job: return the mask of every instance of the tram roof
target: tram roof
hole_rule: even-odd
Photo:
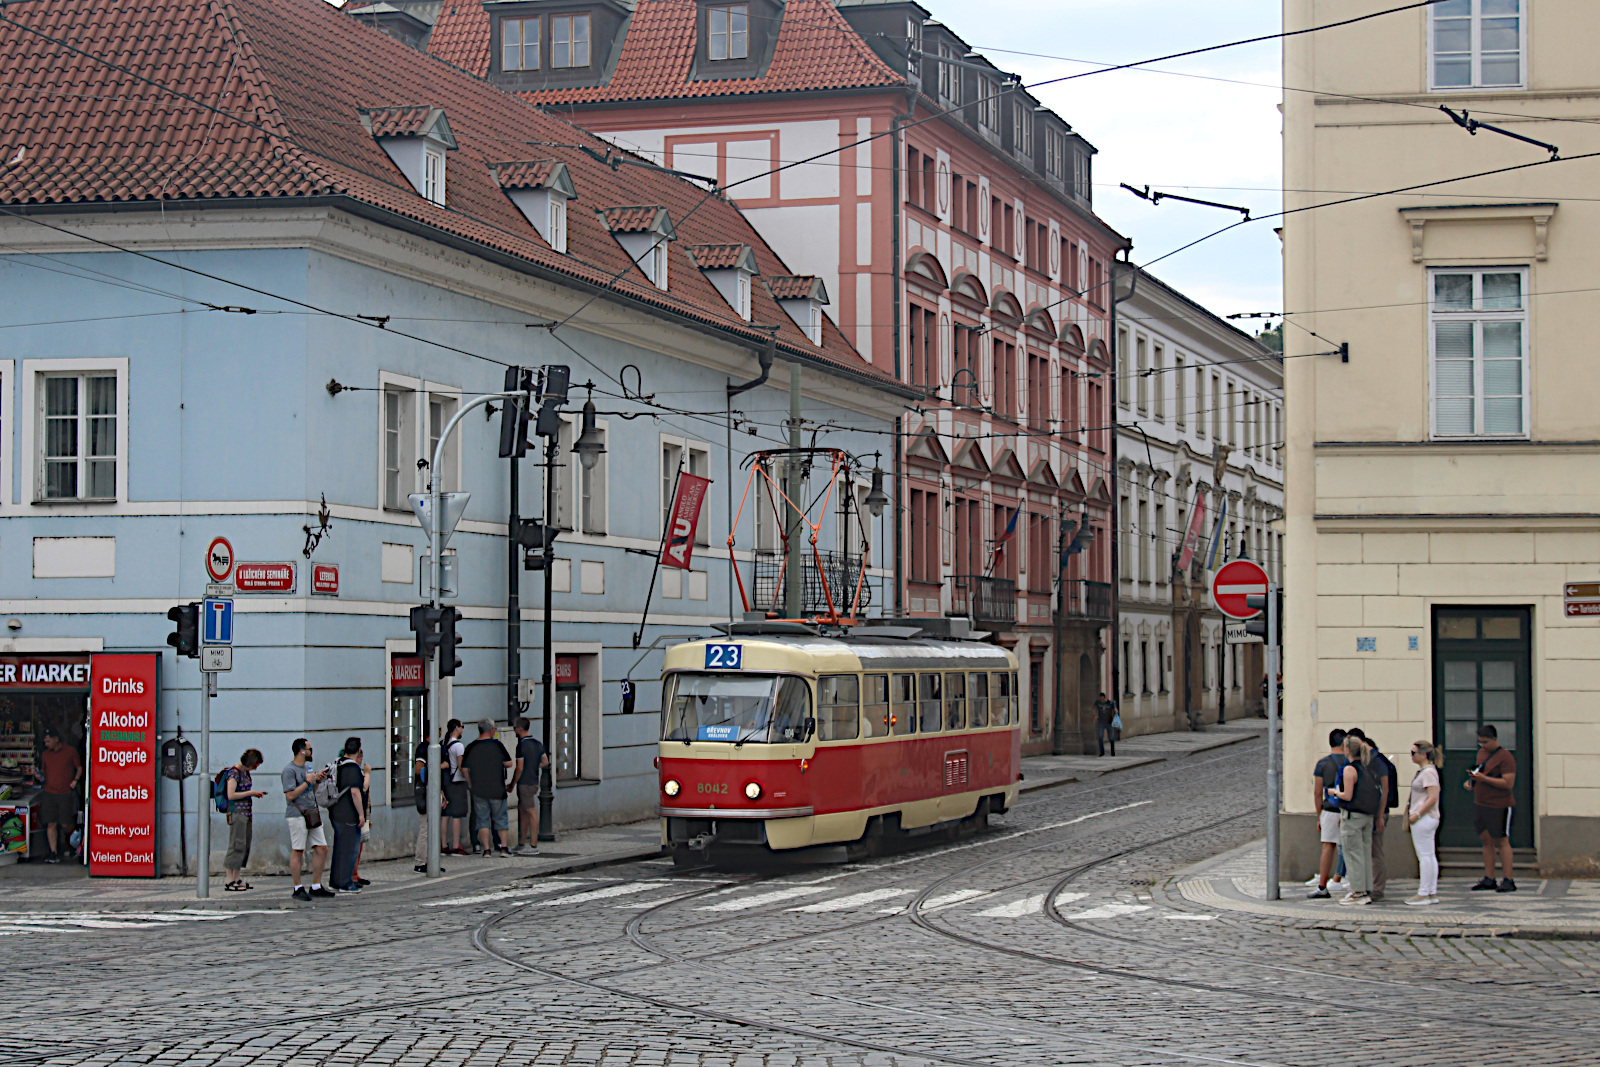
[[[1008,670],[1016,668],[1013,655],[1002,647],[982,642],[931,638],[890,638],[856,634],[834,637],[783,634],[735,635],[731,637],[690,642],[675,648],[712,643],[738,643],[747,647],[764,645],[777,646],[789,652],[836,661],[843,655],[855,656],[864,671],[917,670]],[[838,668],[830,664],[818,667],[824,673]]]

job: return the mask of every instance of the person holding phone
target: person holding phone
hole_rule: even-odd
[[[1513,852],[1509,836],[1514,814],[1514,787],[1517,770],[1514,756],[1499,744],[1496,726],[1484,723],[1477,729],[1478,765],[1470,773],[1463,787],[1472,792],[1474,801],[1474,828],[1480,837],[1485,876],[1471,888],[1475,891],[1515,892],[1517,888],[1512,876]],[[1505,875],[1497,882],[1494,876],[1497,858]]]

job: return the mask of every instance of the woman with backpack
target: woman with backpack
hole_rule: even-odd
[[[264,757],[256,748],[245,750],[237,764],[224,771],[222,785],[227,808],[226,815],[229,831],[229,847],[224,860],[227,879],[224,890],[237,892],[254,888],[242,879],[241,872],[248,860],[252,837],[253,811],[253,798],[266,796],[265,790],[254,789],[251,772],[262,764]]]
[[[1372,884],[1371,846],[1374,821],[1382,802],[1379,786],[1379,776],[1367,762],[1368,750],[1363,740],[1352,734],[1346,738],[1344,748],[1349,761],[1341,773],[1341,787],[1334,793],[1340,802],[1340,834],[1350,890],[1338,903],[1347,906],[1370,905]]]
[[[1429,741],[1416,741],[1410,749],[1411,760],[1419,769],[1411,782],[1407,818],[1420,871],[1420,880],[1417,895],[1404,901],[1407,905],[1418,906],[1437,904],[1439,867],[1435,846],[1440,820],[1441,782],[1439,772],[1443,765],[1444,753]]]

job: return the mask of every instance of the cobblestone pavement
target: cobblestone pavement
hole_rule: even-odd
[[[187,920],[175,912],[93,913],[108,926],[16,922],[1,940],[13,989],[0,1065],[199,1064],[232,1067],[308,1064],[488,1067],[516,1064],[874,1065],[949,1064],[1369,1064],[1378,1046],[1400,1057],[1453,1064],[1587,1064],[1600,1046],[1600,945],[1590,941],[1380,935],[1272,924],[1251,916],[1205,911],[1165,887],[1173,873],[1251,842],[1264,821],[1255,796],[1265,750],[1254,740],[1033,794],[982,835],[938,842],[857,865],[763,873],[679,872],[659,859],[536,879],[498,873],[295,911],[235,912]]]

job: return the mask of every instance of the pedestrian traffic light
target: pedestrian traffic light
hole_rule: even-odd
[[[192,658],[199,658],[199,614],[200,606],[197,602],[171,607],[166,616],[176,624],[174,632],[166,637],[167,643],[175,648],[177,655]]]
[[[521,392],[519,396],[506,397],[503,404],[500,431],[499,454],[500,458],[519,458],[525,455],[528,445],[527,435],[530,407],[530,391],[532,386],[532,371],[519,367],[508,367],[505,372],[503,391],[508,393]]]
[[[410,609],[410,627],[416,638],[415,655],[425,660],[431,659],[434,651],[440,644],[440,624],[441,614],[445,609],[424,604]]]
[[[1267,594],[1251,594],[1246,596],[1246,606],[1258,610],[1259,614],[1245,621],[1245,633],[1263,638],[1264,643],[1270,646],[1281,647],[1282,623],[1282,591],[1276,591],[1271,596],[1271,603]]]
[[[446,606],[439,609],[439,630],[437,640],[440,655],[438,677],[453,677],[462,664],[457,655],[458,637],[456,625],[460,617],[459,611],[453,607]]]

